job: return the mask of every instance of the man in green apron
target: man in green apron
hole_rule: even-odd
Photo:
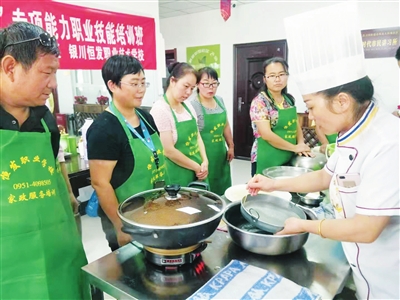
[[[112,97],[112,101],[108,109],[97,117],[88,130],[87,135],[88,153],[91,181],[99,199],[100,207],[98,212],[111,250],[115,250],[131,241],[131,236],[122,231],[122,223],[117,213],[118,205],[135,194],[164,185],[166,177],[166,169],[164,161],[164,153],[156,126],[150,114],[139,108],[148,86],[142,65],[135,57],[123,55],[114,55],[107,60],[102,69],[103,79]]]
[[[65,182],[60,171],[60,166],[56,158],[58,152],[60,135],[55,121],[45,104],[49,95],[57,86],[55,74],[59,66],[59,50],[55,39],[38,26],[23,22],[16,22],[0,32],[1,65],[0,116],[0,178],[1,184],[0,223],[0,264],[1,268],[0,287],[0,299],[90,299],[89,285],[84,283],[81,267],[87,263],[81,240],[76,227]]]

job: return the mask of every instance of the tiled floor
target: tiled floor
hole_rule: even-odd
[[[89,263],[94,261],[102,257],[111,252],[109,248],[103,232],[101,227],[100,218],[95,218],[85,215],[81,217],[82,225],[82,235],[83,243],[87,258]],[[238,160],[234,159],[231,164],[232,182],[233,185],[246,183],[250,179],[251,175],[250,166],[250,161],[242,160]],[[105,299],[115,299],[110,296],[105,294]]]

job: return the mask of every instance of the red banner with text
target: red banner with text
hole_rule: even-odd
[[[156,51],[155,22],[153,18],[138,16],[106,11],[50,1],[0,1],[0,17],[1,29],[16,21],[26,21],[37,25],[43,28],[50,34],[56,37],[61,51],[60,64],[60,69],[100,69],[108,57],[117,54],[131,55],[137,58],[142,64],[145,69],[156,70]]]

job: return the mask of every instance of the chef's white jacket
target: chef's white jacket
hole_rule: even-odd
[[[371,103],[361,119],[348,131],[338,137],[335,151],[324,168],[332,177],[330,185],[330,198],[335,210],[336,218],[351,218],[356,214],[372,216],[391,216],[391,221],[376,240],[370,244],[342,242],[344,251],[352,269],[357,291],[357,297],[361,299],[400,299],[400,212],[399,189],[399,132],[400,120],[377,106],[375,103]],[[343,176],[341,182],[336,175]]]

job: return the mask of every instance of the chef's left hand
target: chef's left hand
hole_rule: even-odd
[[[229,147],[227,153],[227,159],[229,162],[230,163],[234,158],[234,147]]]
[[[284,229],[276,233],[276,235],[280,235],[295,234],[304,232],[304,231],[301,225],[304,220],[302,220],[298,218],[293,218],[293,217],[286,220],[284,225]]]
[[[70,199],[70,201],[73,213],[76,214],[78,213],[79,203],[72,192],[69,193]]]

